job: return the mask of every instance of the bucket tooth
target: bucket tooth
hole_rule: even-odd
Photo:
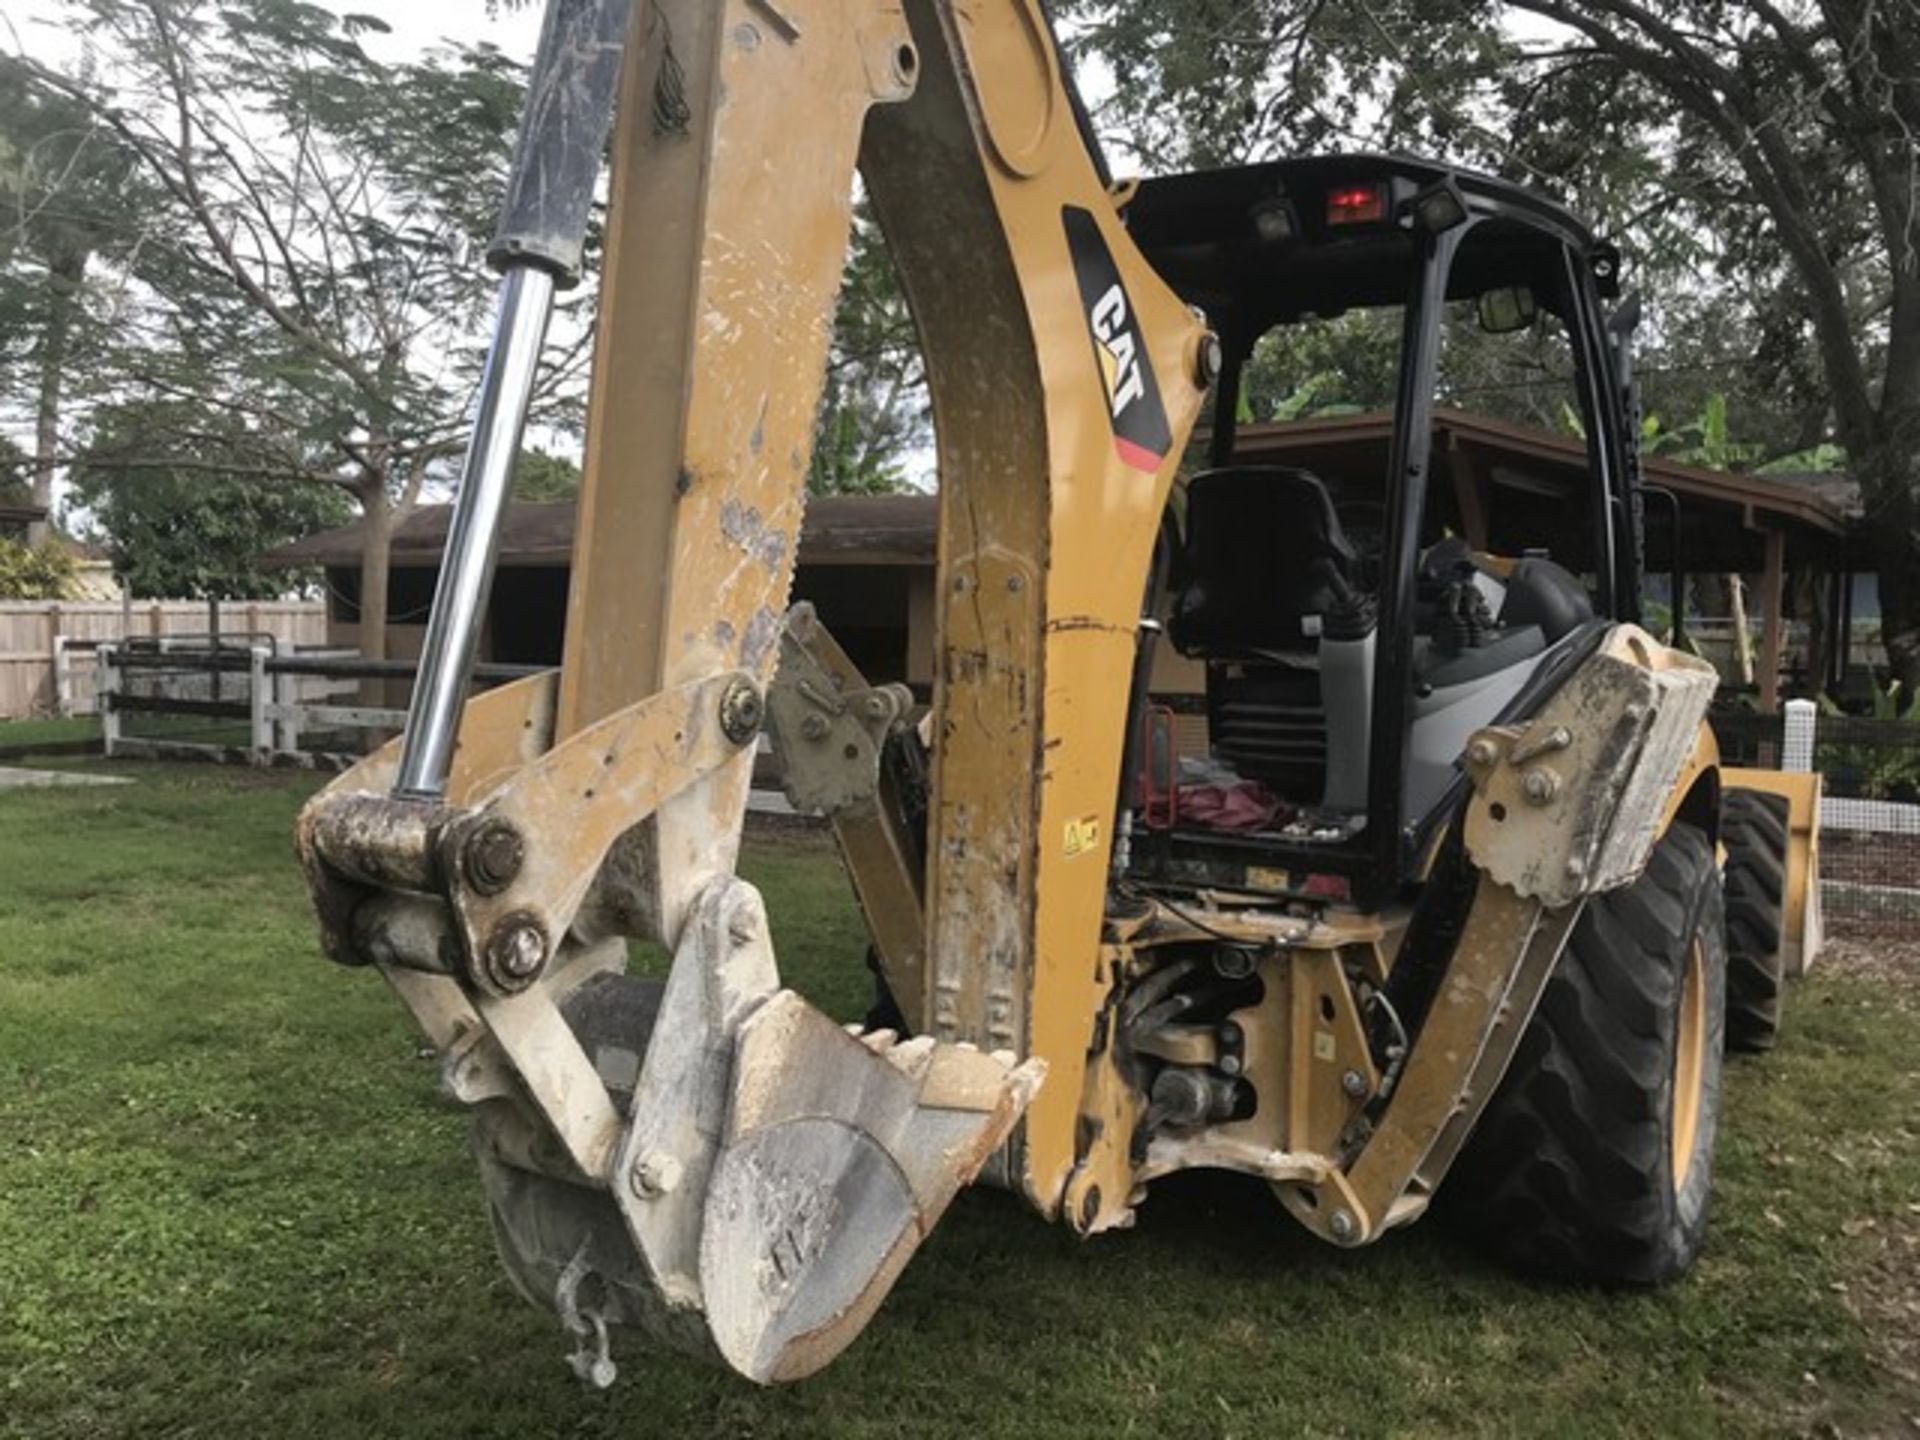
[[[730,1364],[761,1384],[797,1379],[823,1366],[856,1337],[960,1187],[970,1182],[1015,1125],[1044,1072],[1037,1060],[1015,1067],[974,1050],[916,1040],[878,1053],[792,993],[782,991],[742,1026],[735,1058],[728,1118],[707,1195],[699,1269],[713,1340]]]
[[[920,1081],[931,1067],[938,1049],[937,1043],[931,1037],[921,1036],[901,1042],[885,1052],[885,1059],[916,1082]],[[1013,1066],[1010,1058],[1005,1068],[1011,1070]]]

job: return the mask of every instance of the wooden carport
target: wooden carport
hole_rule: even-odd
[[[1649,571],[1657,574],[1673,570],[1676,513],[1679,559],[1686,574],[1757,575],[1756,607],[1764,617],[1756,677],[1761,710],[1777,710],[1790,588],[1810,600],[1811,683],[1837,683],[1846,648],[1838,643],[1844,611],[1846,518],[1833,502],[1809,488],[1647,457],[1642,466],[1648,492]],[[1542,548],[1577,572],[1592,570],[1584,496],[1589,463],[1585,442],[1454,410],[1438,409],[1434,418],[1434,482],[1428,522],[1464,536],[1475,548],[1509,554]],[[1366,501],[1387,473],[1392,414],[1377,412],[1279,424],[1247,424],[1237,430],[1236,462],[1299,465],[1325,478],[1341,504]]]

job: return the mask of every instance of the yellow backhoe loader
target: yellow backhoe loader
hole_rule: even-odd
[[[1335,1246],[1363,1246],[1439,1201],[1514,1260],[1611,1282],[1654,1283],[1684,1271],[1702,1243],[1728,1004],[1771,1036],[1770,985],[1816,946],[1810,791],[1777,781],[1734,819],[1705,717],[1715,674],[1637,626],[1641,553],[1626,327],[1602,318],[1619,259],[1555,207],[1506,184],[1396,157],[1300,161],[1115,186],[1105,172],[1040,0],[551,0],[493,261],[504,274],[500,315],[406,732],[315,797],[298,838],[330,957],[380,971],[441,1055],[444,1088],[473,1111],[473,1144],[505,1267],[526,1295],[558,1313],[584,1378],[611,1382],[610,1329],[632,1328],[768,1383],[806,1376],[853,1341],[958,1189],[980,1177],[1084,1235],[1127,1227],[1160,1176],[1206,1166],[1264,1177],[1292,1217]],[[924,346],[940,458],[936,680],[924,715],[900,686],[868,684],[809,611],[786,608],[856,168],[882,226]],[[553,292],[573,282],[610,130],[611,210],[563,666],[466,699],[495,540]],[[1589,490],[1553,554],[1454,523],[1429,434],[1437,363],[1458,304],[1494,333],[1552,322],[1566,337],[1592,462]],[[1392,450],[1364,477],[1242,464],[1234,437],[1241,376],[1265,334],[1351,307],[1396,307],[1403,330]],[[829,817],[870,930],[886,1026],[847,1029],[781,985],[760,896],[734,873],[756,751],[770,736],[795,803]],[[1152,680],[1161,649],[1204,676],[1207,752],[1183,754]],[[1720,846],[1746,905],[1730,1002]],[[1194,767],[1258,819],[1225,827],[1195,803]],[[671,951],[664,982],[626,972],[630,940]],[[1210,391],[1210,464],[1175,484]]]

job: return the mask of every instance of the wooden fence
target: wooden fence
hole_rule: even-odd
[[[209,606],[203,601],[67,602],[0,601],[0,721],[40,715],[95,713],[95,647],[140,638],[206,636],[211,628]],[[251,635],[273,635],[282,647],[322,645],[327,639],[325,605],[319,601],[224,602],[219,609],[221,635],[241,644]]]
[[[98,651],[98,708],[106,757],[154,757],[341,769],[360,758],[369,731],[382,737],[402,729],[408,714],[402,706],[361,703],[361,691],[368,680],[411,688],[418,667],[413,660],[371,660],[350,651],[313,649],[296,652],[257,636],[249,643],[230,636],[217,647],[200,639],[137,638],[124,645],[102,645]],[[472,666],[471,679],[476,689],[540,673],[538,667],[482,663]]]

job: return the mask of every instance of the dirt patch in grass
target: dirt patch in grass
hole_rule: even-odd
[[[1898,1421],[1920,1436],[1920,1200],[1907,1203],[1908,1216],[1885,1221],[1867,1217],[1847,1225],[1866,1254],[1845,1283],[1844,1301],[1861,1325],[1876,1360],[1893,1382],[1896,1393],[1904,1397],[1906,1412]]]
[[[1815,972],[1889,985],[1906,993],[1905,1002],[1910,1004],[1912,995],[1920,992],[1920,927],[1887,923],[1851,922],[1837,934],[1831,934],[1814,963]]]
[[[834,849],[832,832],[825,820],[817,816],[750,811],[746,817],[745,836],[747,840],[802,853],[814,852],[829,853]]]

